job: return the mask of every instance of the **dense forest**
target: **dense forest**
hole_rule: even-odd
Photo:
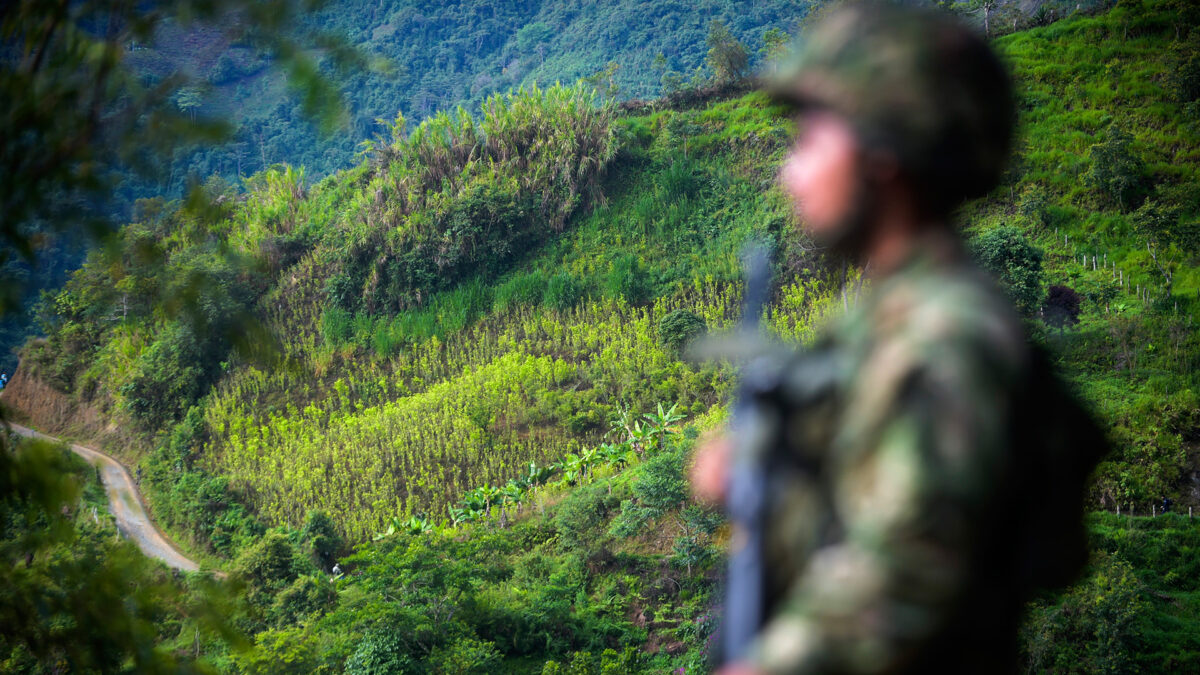
[[[270,68],[271,54],[228,41],[219,30],[187,31],[166,26],[162,38],[131,55],[134,66],[162,74],[174,69],[192,73],[198,81],[175,102],[197,115],[230,116],[238,120],[234,140],[225,146],[183,152],[157,188],[161,194],[179,189],[185,176],[218,174],[234,181],[280,163],[303,166],[316,178],[351,167],[362,142],[389,135],[387,126],[399,114],[416,122],[461,105],[473,112],[491,95],[522,87],[547,86],[590,78],[604,96],[617,99],[650,98],[705,81],[714,74],[707,61],[711,23],[718,22],[732,39],[746,45],[747,69],[757,65],[784,32],[793,30],[808,12],[808,1],[776,0],[746,6],[725,0],[693,4],[631,0],[602,4],[563,0],[491,3],[406,1],[386,3],[332,0],[303,20],[302,30],[311,26],[338,36],[369,55],[371,64],[342,79],[339,85],[347,102],[346,114],[332,134],[321,134],[297,114],[300,101],[290,95],[281,73]]]
[[[386,53],[409,68],[401,116],[391,110],[352,168],[269,166],[238,183],[215,175],[201,186],[204,199],[143,198],[111,246],[99,249],[40,307],[45,338],[29,341],[7,402],[45,430],[95,442],[136,469],[156,522],[208,568],[227,571],[230,581],[211,587],[204,573],[175,580],[114,540],[93,478],[79,464],[63,467],[64,485],[45,487],[49,515],[18,518],[32,503],[5,500],[6,606],[25,607],[49,596],[55,616],[0,640],[4,669],[42,673],[67,664],[168,664],[227,672],[703,672],[727,530],[720,515],[689,501],[684,474],[697,438],[720,425],[735,378],[728,366],[684,360],[682,350],[695,336],[732,327],[741,297],[739,250],[753,236],[773,243],[775,283],[764,323],[770,335],[794,346],[810,343],[825,319],[857,301],[861,272],[829,261],[800,235],[774,177],[794,128],[719,57],[740,51],[747,65],[766,24],[793,28],[787,7],[728,20],[729,30],[629,1],[612,13],[527,3],[455,4],[341,15],[381,43],[399,30],[428,35],[448,51]],[[1023,129],[1003,186],[958,213],[971,248],[1024,312],[1029,330],[1103,420],[1115,447],[1089,488],[1093,560],[1078,585],[1032,604],[1022,634],[1022,657],[1030,672],[1187,672],[1200,667],[1200,577],[1191,558],[1200,533],[1188,510],[1200,505],[1200,340],[1195,329],[1200,300],[1200,75],[1196,17],[1185,2],[1123,0],[1111,9],[1079,12],[995,39],[1017,78]],[[52,584],[56,568],[80,571],[100,556],[150,584],[133,606],[137,643],[91,658],[70,645],[108,635],[83,623],[69,599],[88,590]],[[606,34],[603,27],[643,49],[601,77],[576,84],[535,86],[603,71],[610,48],[570,33]],[[666,83],[682,91],[661,98],[619,105],[613,87],[647,100]],[[62,450],[31,449],[28,461],[60,467]],[[462,27],[488,21],[513,28],[482,39]],[[210,55],[250,72],[234,44]],[[464,53],[494,61],[483,85]],[[667,77],[709,63],[693,85]],[[36,518],[48,518],[58,538],[37,538]],[[570,43],[597,50],[565,56],[551,47]],[[646,20],[646,37],[627,30],[633,15]]]

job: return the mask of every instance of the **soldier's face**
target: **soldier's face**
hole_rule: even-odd
[[[800,121],[800,128],[796,141],[781,170],[780,181],[783,188],[792,198],[803,227],[816,240],[831,243],[842,238],[843,231],[856,213],[860,196],[860,148],[854,131],[846,121],[836,115],[825,112],[813,112],[805,115]]]

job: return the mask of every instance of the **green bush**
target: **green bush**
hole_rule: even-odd
[[[453,673],[459,675],[490,675],[495,672],[502,659],[494,643],[469,637],[465,637],[452,641],[447,645],[435,649],[428,660],[434,673]]]
[[[1103,556],[1090,577],[1070,590],[1058,604],[1053,605],[1037,602],[1032,605],[1030,616],[1022,630],[1023,659],[1031,672],[1065,672],[1110,673],[1137,672],[1135,657],[1144,647],[1144,618],[1149,608],[1142,596],[1144,586],[1128,562],[1114,556]]]
[[[197,342],[194,332],[179,324],[175,325],[152,344],[139,360],[135,374],[120,390],[133,417],[146,429],[157,429],[177,419],[183,411],[199,398],[217,367]]]
[[[608,272],[604,279],[604,290],[606,295],[613,299],[623,298],[627,303],[636,305],[647,302],[652,297],[652,284],[648,276],[648,271],[638,257],[630,254],[626,254],[616,258],[611,264]]]
[[[285,626],[310,617],[315,613],[323,613],[337,604],[337,590],[328,578],[303,575],[296,578],[294,582],[275,596],[274,602],[268,613],[273,624],[277,626]]]
[[[495,308],[500,312],[509,311],[521,306],[535,306],[541,303],[547,286],[547,278],[541,270],[534,271],[515,275],[495,288]]]
[[[389,626],[383,629],[369,634],[360,640],[355,650],[345,663],[345,671],[347,675],[379,675],[397,673],[407,673],[416,671],[417,662],[408,652],[406,643],[398,634],[398,627]]]
[[[301,539],[308,547],[312,554],[314,562],[323,570],[329,570],[333,565],[337,557],[345,547],[345,543],[338,532],[332,519],[323,510],[314,510],[309,512],[301,532]]]
[[[1088,153],[1090,167],[1085,177],[1086,183],[1106,195],[1123,210],[1128,210],[1140,203],[1145,191],[1148,179],[1146,162],[1134,148],[1131,135],[1121,127],[1114,124],[1109,126],[1102,141],[1090,147]]]
[[[345,309],[339,306],[328,307],[322,312],[320,326],[322,337],[327,345],[338,346],[348,342],[352,334],[352,315]]]
[[[1020,229],[1014,226],[1001,226],[983,232],[971,241],[971,249],[976,260],[996,277],[1022,314],[1031,315],[1039,308],[1042,300],[1042,268],[1043,254]]]
[[[593,543],[597,528],[607,519],[608,515],[617,504],[617,500],[602,485],[587,485],[575,488],[559,506],[554,518],[554,524],[561,543],[565,548],[576,549],[586,548],[589,544]]]
[[[547,282],[543,301],[546,306],[557,311],[565,311],[575,306],[583,298],[583,286],[571,274],[565,272],[554,275]]]
[[[682,309],[676,309],[662,317],[659,322],[657,331],[659,342],[668,350],[678,354],[682,352],[690,342],[707,331],[707,326],[703,318],[690,311]]]

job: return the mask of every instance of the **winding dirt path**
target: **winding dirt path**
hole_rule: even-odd
[[[172,568],[187,571],[197,571],[199,567],[197,563],[187,558],[154,526],[146,512],[135,484],[128,472],[119,462],[102,452],[76,444],[69,444],[70,449],[98,468],[109,499],[109,509],[115,519],[119,531],[126,537],[134,541],[146,555],[161,560]],[[14,432],[22,436],[61,443],[61,440],[13,423],[8,423]]]

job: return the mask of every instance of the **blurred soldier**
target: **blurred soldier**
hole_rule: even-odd
[[[798,137],[779,177],[806,231],[816,241],[864,266],[871,280],[871,294],[808,352],[780,364],[778,382],[756,399],[784,412],[755,418],[775,429],[744,434],[742,428],[701,450],[692,473],[696,493],[715,502],[726,498],[728,466],[742,435],[767,438],[755,457],[767,466],[762,537],[765,606],[757,637],[721,673],[1014,672],[1017,654],[1016,632],[1023,603],[1035,589],[1068,583],[1087,556],[1081,510],[1086,478],[1104,448],[1103,436],[1027,343],[1019,319],[1004,296],[967,261],[950,216],[962,201],[984,195],[997,184],[1013,137],[1014,107],[1007,71],[982,38],[942,14],[880,4],[838,7],[808,31],[792,64],[770,83],[769,92],[798,114]],[[733,547],[747,539],[735,530]]]

